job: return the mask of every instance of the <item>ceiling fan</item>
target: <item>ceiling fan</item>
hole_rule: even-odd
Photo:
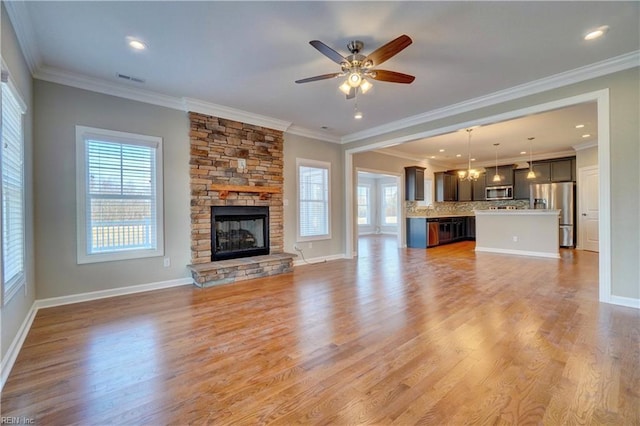
[[[373,86],[367,79],[368,78],[379,81],[408,84],[414,82],[415,76],[392,71],[376,69],[374,68],[391,58],[407,47],[412,43],[412,39],[406,35],[402,35],[380,47],[367,56],[359,54],[365,44],[358,40],[350,41],[347,46],[352,55],[344,57],[340,54],[319,40],[313,40],[308,42],[320,52],[341,66],[341,72],[320,75],[295,81],[297,83],[303,83],[346,76],[347,78],[339,88],[345,94],[347,99],[351,99],[355,97],[358,91],[365,93]]]

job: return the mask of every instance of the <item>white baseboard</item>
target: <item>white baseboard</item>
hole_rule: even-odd
[[[620,296],[611,295],[609,299],[606,303],[633,308],[640,309],[640,299],[637,299]]]
[[[306,263],[303,259],[296,260],[292,263],[294,267],[299,266],[303,266],[309,264],[323,263],[325,262],[342,259],[344,259],[347,257],[343,254],[336,254],[338,255],[323,256],[314,258],[306,259]]]
[[[539,252],[519,250],[503,249],[496,248],[480,247],[476,246],[475,251],[478,252],[485,252],[501,254],[506,254],[524,256],[528,256],[550,258],[556,259],[560,258],[560,253]]]
[[[100,299],[105,298],[118,296],[161,289],[193,284],[193,279],[189,277],[172,280],[151,283],[98,291],[77,294],[73,295],[50,298],[38,300],[34,302],[37,308],[45,308]]]
[[[179,286],[193,284],[193,278],[182,278],[178,279],[165,281],[99,291],[83,293],[79,294],[38,300],[35,300],[11,344],[5,356],[1,360],[0,391],[1,391],[7,379],[39,309],[106,298],[111,297],[130,294],[162,289]]]
[[[2,359],[0,369],[1,373],[0,380],[0,391],[1,391],[17,358],[18,355],[30,329],[38,309],[34,300],[34,302],[31,307],[12,342],[6,354]]]

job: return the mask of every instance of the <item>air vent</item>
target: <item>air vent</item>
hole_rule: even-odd
[[[145,83],[145,80],[140,78],[126,75],[119,73],[115,74],[118,78],[134,82],[139,83]]]

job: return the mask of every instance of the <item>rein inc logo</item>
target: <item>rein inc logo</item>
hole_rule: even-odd
[[[5,425],[35,425],[35,420],[34,418],[15,416],[2,416],[0,419],[0,424]]]

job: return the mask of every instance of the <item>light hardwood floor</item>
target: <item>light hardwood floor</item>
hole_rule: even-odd
[[[359,258],[298,267],[290,274],[207,289],[187,286],[40,310],[2,393],[2,416],[32,417],[37,425],[290,424],[545,424],[549,425],[584,424],[640,425],[640,310],[597,303],[598,254],[564,249],[560,260],[475,253],[471,241],[428,249],[396,249],[395,238],[362,237]]]

